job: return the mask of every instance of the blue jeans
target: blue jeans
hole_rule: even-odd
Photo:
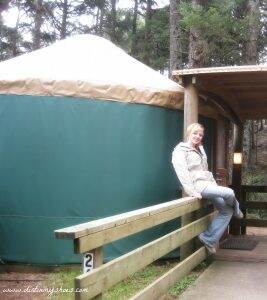
[[[210,185],[203,190],[201,194],[203,198],[211,201],[214,205],[218,211],[218,213],[211,222],[208,226],[207,230],[206,230],[199,235],[203,242],[211,247],[215,247],[222,235],[226,229],[231,219],[232,215],[237,215],[239,212],[239,204],[236,198],[233,190],[227,187]]]

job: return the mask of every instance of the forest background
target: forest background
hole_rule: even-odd
[[[98,0],[0,0],[0,61],[5,60],[48,45],[58,40],[74,34],[89,33],[104,37],[110,40],[135,58],[162,73],[169,74],[175,69],[198,67],[259,64],[267,62],[267,0],[261,0]],[[244,140],[245,166],[246,170],[254,170],[259,167],[266,173],[267,153],[267,120],[250,120],[245,123],[244,130]]]

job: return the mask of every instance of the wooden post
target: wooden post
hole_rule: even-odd
[[[215,160],[216,180],[219,186],[227,186],[229,185],[227,165],[227,159],[226,161],[227,153],[227,123],[225,119],[221,116],[218,115],[216,125],[216,147]],[[221,237],[220,241],[224,240],[227,236],[229,231],[229,225]]]
[[[247,199],[247,192],[243,190],[242,191],[242,186],[241,188],[241,201],[240,206],[242,211],[244,215],[244,218],[246,218],[246,204],[245,206]],[[241,224],[241,235],[246,235],[246,226],[245,224]]]
[[[94,256],[94,268],[97,268],[103,264],[103,247],[99,247],[99,248],[93,250]],[[98,295],[93,298],[95,300],[102,300],[102,293]]]
[[[197,88],[193,84],[192,82],[185,85],[184,98],[184,140],[186,140],[186,130],[187,128],[190,124],[198,122],[198,93]]]
[[[101,245],[101,247],[91,250],[89,254],[88,252],[86,257],[84,257],[85,262],[84,260],[83,264],[84,264],[88,263],[93,270],[94,269],[100,267],[103,263],[103,248]],[[102,300],[102,293],[91,299],[98,300]],[[79,292],[76,292],[76,299],[80,299],[80,295]],[[86,262],[88,256],[90,257],[88,261]],[[83,272],[85,272],[85,269],[83,265]],[[86,272],[90,272],[90,270],[89,271]]]
[[[193,83],[195,80],[194,76],[186,84],[185,82],[184,103],[184,141],[186,141],[186,130],[187,128],[190,124],[198,122],[198,93],[197,89]],[[194,241],[191,241],[187,243],[180,247],[180,260],[184,260],[187,257],[193,252],[194,248]],[[181,219],[181,226],[184,226],[193,221],[193,213],[191,213],[184,215]]]
[[[242,177],[242,164],[233,164],[232,187],[233,186],[237,200],[240,202],[242,201],[241,197],[242,197],[241,193]],[[230,224],[230,231],[229,229],[230,234],[236,235],[240,235],[241,233],[241,223],[239,219],[233,218]],[[243,143],[243,126],[239,126],[238,130],[238,134],[235,149],[234,147],[234,152],[238,152],[242,153]],[[242,208],[242,203],[240,203],[240,205]]]
[[[216,162],[215,160],[216,165],[216,169],[220,168],[225,169],[226,169],[226,140],[227,136],[226,129],[226,122],[224,118],[218,116],[216,129]]]

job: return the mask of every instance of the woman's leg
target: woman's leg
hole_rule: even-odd
[[[201,240],[206,244],[211,247],[216,247],[217,244],[220,238],[227,227],[233,214],[237,216],[240,216],[239,204],[232,189],[226,187],[218,186],[207,186],[202,193],[202,197],[211,201],[215,206],[218,211],[218,213],[209,225],[206,231],[205,231],[199,235],[200,240]]]
[[[200,240],[210,247],[216,247],[219,240],[226,229],[230,221],[233,214],[233,209],[231,206],[227,205],[223,198],[221,197],[216,197],[211,199],[214,205],[218,211],[218,213],[211,222],[208,226],[207,230],[206,230],[199,235]],[[203,198],[205,197],[204,195]]]
[[[233,208],[234,212],[233,215],[236,217],[242,217],[242,212],[241,212],[239,207],[239,203],[236,198],[235,195],[234,191],[230,188],[221,186],[215,186],[211,185],[211,186],[206,187],[202,193],[203,198],[205,198],[211,200],[217,197],[222,197],[226,203],[228,205]],[[203,194],[204,192],[204,196]]]

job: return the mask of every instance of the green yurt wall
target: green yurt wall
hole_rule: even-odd
[[[80,260],[79,256],[73,255],[72,242],[54,239],[53,231],[60,228],[174,199],[178,197],[178,183],[170,162],[172,150],[181,136],[183,116],[182,112],[169,109],[145,105],[127,104],[116,102],[66,98],[0,95],[0,163],[1,167],[0,180],[0,224],[2,240],[0,247],[0,257],[6,261],[53,264],[76,262]],[[174,226],[169,224],[160,226],[154,229],[117,242],[106,248],[106,260],[126,252],[167,232]],[[212,129],[207,119],[208,130]]]

